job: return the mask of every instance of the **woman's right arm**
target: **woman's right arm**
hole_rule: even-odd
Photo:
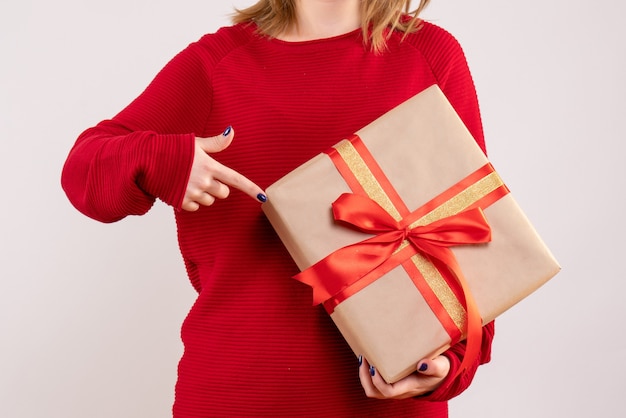
[[[111,120],[106,120],[82,133],[69,153],[62,172],[62,186],[72,204],[85,215],[103,222],[113,222],[130,215],[140,215],[147,212],[157,198],[176,208],[181,208],[193,162],[196,143],[196,132],[202,135],[210,109],[211,91],[211,61],[197,42],[191,45],[169,62],[140,96]]]

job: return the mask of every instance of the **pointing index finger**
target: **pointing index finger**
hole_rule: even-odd
[[[230,168],[220,164],[220,168],[218,172],[215,176],[216,179],[229,186],[239,190],[258,201],[263,202],[267,201],[267,198],[263,189],[262,189],[248,178],[236,171]]]

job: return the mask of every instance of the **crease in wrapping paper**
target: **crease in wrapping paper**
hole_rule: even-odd
[[[460,119],[439,88],[433,85],[363,128],[357,132],[408,207],[419,208],[431,201],[433,207],[423,216],[436,217],[440,202],[432,202],[432,197],[453,185],[488,162]],[[362,354],[372,362],[386,381],[392,383],[411,373],[420,359],[440,354],[449,346],[449,337],[403,269],[399,266],[336,306],[331,317],[356,355]],[[492,242],[486,245],[454,247],[453,251],[468,281],[484,323],[489,322],[532,293],[557,273],[560,267],[512,196],[508,194],[484,210],[492,230]],[[304,270],[337,249],[363,239],[363,234],[346,228],[337,227],[328,208],[336,197],[350,190],[327,155],[320,154],[265,189],[269,200],[262,208],[299,268]],[[480,188],[493,181],[491,177],[474,183]]]

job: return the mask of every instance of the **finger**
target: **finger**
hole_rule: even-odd
[[[426,359],[422,360],[418,363],[417,370],[420,375],[437,377],[441,378],[445,377],[449,373],[450,367],[450,361],[446,356],[440,355],[433,359]]]
[[[362,386],[367,397],[372,398],[379,398],[379,399],[383,397],[374,384],[372,380],[372,371],[375,375],[375,368],[369,365],[366,359],[360,357],[361,361],[359,368],[359,378]]]
[[[205,189],[205,193],[210,195],[216,199],[224,199],[228,197],[230,193],[230,188],[225,184],[215,179],[213,179],[210,183]]]
[[[371,366],[369,371],[370,373],[372,385],[374,386],[375,390],[379,395],[378,398],[382,399],[387,398],[391,398],[395,396],[394,390],[393,386],[388,384],[377,371],[376,368]]]
[[[384,399],[403,399],[416,396],[422,393],[419,380],[415,374],[410,375],[392,384],[387,383],[377,371],[374,367],[370,371],[372,383],[380,395],[379,398]]]
[[[195,202],[202,206],[210,206],[214,204],[216,199],[214,196],[209,193],[204,192],[206,193],[202,193],[199,197],[195,199]]]
[[[197,192],[188,194],[184,199],[181,208],[186,211],[197,211],[200,206],[208,206],[212,205],[215,201],[215,197],[208,193],[198,190]]]
[[[267,200],[265,193],[261,188],[249,179],[236,171],[230,168],[220,164],[215,173],[214,178],[228,186],[238,189],[251,197],[259,201],[264,202]]]
[[[449,361],[447,357],[441,356],[443,358],[437,358],[433,360],[422,360],[417,367],[421,366],[425,363],[429,365],[426,369],[430,368],[431,375],[425,375],[421,373],[413,373],[406,377],[398,381],[391,384],[385,381],[375,368],[370,367],[370,379],[371,383],[374,387],[371,391],[374,397],[382,399],[406,399],[422,395],[433,390],[438,387],[448,374],[449,370]]]
[[[185,199],[181,205],[181,209],[186,211],[193,212],[198,210],[200,206],[197,202],[193,201],[194,200]]]
[[[234,130],[230,126],[221,134],[216,136],[203,138],[200,137],[196,138],[197,142],[206,153],[214,153],[219,152],[227,148],[231,143],[234,137]]]
[[[436,386],[436,382],[425,381],[424,378],[415,373],[414,373],[392,384],[388,384],[382,378],[379,382],[374,378],[373,381],[380,393],[387,399],[407,399],[422,395],[430,391]],[[435,378],[428,377],[429,380]]]

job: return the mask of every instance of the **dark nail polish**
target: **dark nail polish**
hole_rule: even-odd
[[[232,129],[232,126],[228,126],[224,131],[222,134],[224,136],[228,136],[230,133]]]
[[[374,366],[370,366],[370,374],[372,377],[375,376],[375,368]]]
[[[358,358],[359,368],[362,365],[363,361],[363,356],[361,355],[360,354]]]
[[[267,200],[267,198],[265,194],[261,193],[260,192],[257,196],[257,198],[260,202],[265,203]]]
[[[427,363],[422,363],[419,367],[419,371],[421,372],[425,372],[428,368],[428,367]]]

